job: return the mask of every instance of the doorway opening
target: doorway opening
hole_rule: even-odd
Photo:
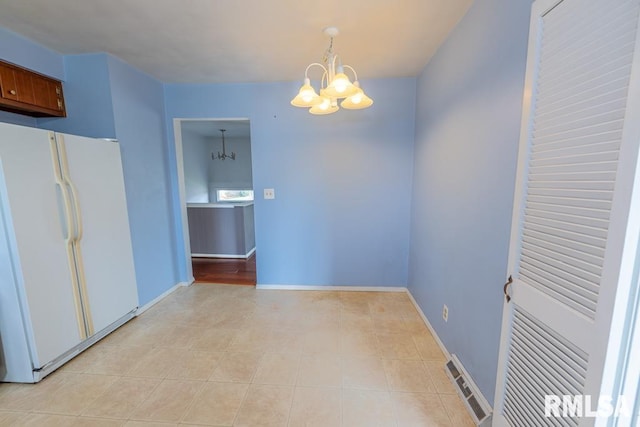
[[[218,283],[244,285],[256,285],[256,257],[255,253],[246,259],[232,259],[216,258],[192,257],[192,266],[194,277],[196,283]]]
[[[256,264],[250,124],[248,119],[175,119],[176,152],[187,275],[194,282],[256,285]]]

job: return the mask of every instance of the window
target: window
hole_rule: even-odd
[[[217,202],[245,202],[254,200],[254,190],[217,190]]]

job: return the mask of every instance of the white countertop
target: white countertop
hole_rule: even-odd
[[[224,208],[245,207],[250,206],[254,204],[254,202],[231,202],[227,203],[187,203],[187,208]]]

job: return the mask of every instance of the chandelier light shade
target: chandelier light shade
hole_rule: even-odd
[[[314,106],[309,109],[309,113],[316,115],[324,115],[333,113],[339,110],[339,108],[336,101],[326,97],[321,97],[321,103]]]
[[[322,103],[323,99],[316,93],[314,88],[311,86],[309,78],[305,78],[305,81],[298,94],[291,102],[292,105],[298,107],[312,107],[321,103]]]
[[[338,72],[334,77],[330,83],[325,90],[326,95],[332,98],[342,98],[347,97],[355,93],[356,88],[344,72]]]
[[[359,83],[356,81],[353,86],[357,89],[354,94],[346,98],[342,101],[340,105],[346,109],[363,109],[368,107],[373,104],[373,100],[367,96],[359,86]]]
[[[347,65],[343,65],[339,57],[333,50],[333,38],[339,34],[337,27],[329,27],[324,29],[324,34],[330,37],[330,44],[323,58],[323,63],[311,63],[306,67],[304,82],[298,93],[291,101],[291,105],[304,108],[308,108],[310,113],[316,115],[324,115],[333,113],[339,110],[340,106],[346,109],[363,109],[369,107],[373,104],[373,100],[366,95],[360,86],[355,70]],[[311,67],[319,67],[323,70],[320,82],[320,91],[319,95],[312,85],[308,74]],[[353,83],[344,70],[349,70],[353,75]],[[338,100],[342,100],[339,107]]]

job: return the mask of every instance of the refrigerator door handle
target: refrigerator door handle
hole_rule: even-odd
[[[54,132],[49,132],[49,143],[53,166],[54,176],[58,201],[59,211],[62,230],[67,246],[72,242],[76,233],[75,230],[75,223],[72,217],[72,207],[69,194],[66,189],[65,180],[60,169],[59,157],[56,139]]]
[[[49,133],[49,139],[51,156],[53,163],[53,168],[58,197],[62,199],[62,206],[64,206],[64,212],[60,212],[63,231],[65,240],[65,246],[70,273],[76,271],[74,241],[77,232],[75,228],[76,221],[73,219],[76,215],[70,199],[70,189],[62,175],[60,153],[54,131]],[[83,311],[83,298],[80,289],[80,280],[77,275],[72,273],[70,277],[72,284],[76,321],[80,338],[82,340],[87,339],[89,335],[85,321]]]
[[[83,233],[83,228],[82,219],[80,211],[80,207],[78,202],[77,193],[75,186],[69,181],[64,177],[65,185],[69,190],[70,197],[72,201],[73,210],[74,228],[74,235],[73,239],[76,243],[81,240]]]
[[[81,321],[84,331],[83,338],[89,337],[95,333],[93,325],[93,321],[88,296],[88,292],[85,272],[80,240],[83,234],[83,227],[80,207],[76,188],[71,179],[64,136],[63,134],[54,134],[53,137],[56,147],[57,158],[59,163],[59,173],[60,179],[69,193],[70,203],[70,212],[72,217],[74,229],[73,235],[70,247],[70,258],[74,264],[76,273],[74,277],[74,282],[77,292],[77,305],[83,314]]]

